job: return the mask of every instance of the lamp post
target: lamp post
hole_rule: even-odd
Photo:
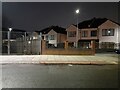
[[[9,32],[8,30],[8,55],[10,55],[10,34],[12,30],[12,28],[8,28]]]
[[[26,41],[26,35],[27,33],[25,31],[24,42],[24,54],[28,53],[27,52]]]
[[[22,42],[21,49],[22,50],[21,53],[24,54],[24,51],[25,47],[24,49],[25,45],[25,41],[24,43],[25,39],[24,35],[20,35],[22,36],[21,44]]]
[[[31,44],[31,40],[28,41],[29,49],[29,54],[31,54],[32,50],[31,51],[32,47]]]
[[[78,19],[79,9],[75,9],[77,10],[75,11],[77,15],[77,25],[76,38],[76,49],[78,46]]]
[[[42,54],[42,33],[40,31],[40,53],[38,54]]]

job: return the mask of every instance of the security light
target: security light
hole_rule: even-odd
[[[110,33],[110,30],[107,32]]]

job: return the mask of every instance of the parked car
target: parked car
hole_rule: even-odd
[[[115,50],[116,53],[119,54],[120,54],[120,49]]]

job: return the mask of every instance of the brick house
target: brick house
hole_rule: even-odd
[[[99,33],[99,37],[98,35],[99,39],[99,48],[107,48],[116,49],[120,48],[120,24],[119,24],[115,22],[110,20],[106,20],[106,22],[105,22],[98,27]]]
[[[67,36],[67,32],[65,30],[67,29],[57,26],[52,26],[48,27],[40,31],[36,31],[39,35],[41,31],[42,35],[42,36],[44,40],[48,42],[48,44],[53,46],[54,47],[59,47],[60,44],[64,44],[65,40],[66,42]]]
[[[96,44],[96,49],[101,48],[108,48],[115,49],[119,47],[120,39],[119,40],[120,34],[120,25],[117,23],[113,21],[106,18],[92,18],[92,19],[84,21],[78,24],[78,33],[77,30],[77,26],[72,24],[73,25],[71,25],[66,29],[67,33],[67,41],[69,42],[69,46],[75,47],[76,45],[74,44],[79,44],[77,45],[78,47],[79,48],[91,48],[91,41],[94,40],[95,40]]]

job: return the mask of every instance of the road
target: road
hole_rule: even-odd
[[[6,65],[2,65],[2,88],[114,88],[118,87],[118,65],[72,65],[74,66],[68,65],[50,65],[26,64],[4,64]]]

